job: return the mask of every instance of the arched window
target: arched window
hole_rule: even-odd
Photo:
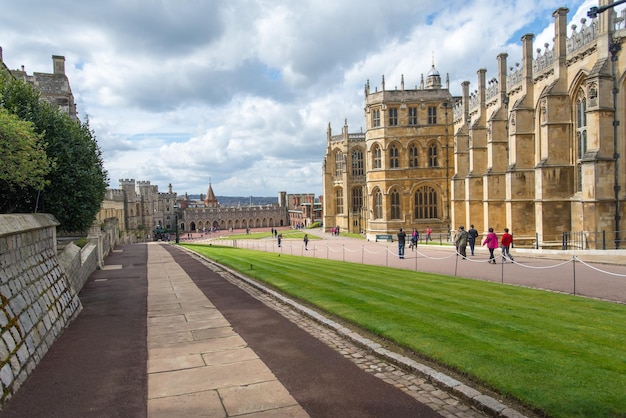
[[[380,146],[377,144],[375,144],[372,149],[373,164],[372,165],[374,169],[378,169],[382,168],[382,154]]]
[[[343,189],[340,187],[336,189],[336,213],[339,214],[343,214]]]
[[[418,147],[414,144],[410,146],[409,151],[409,167],[413,168],[418,167]]]
[[[382,195],[382,192],[378,189],[376,189],[374,193],[374,205],[373,203],[374,211],[374,218],[377,219],[382,219],[383,217]]]
[[[389,158],[390,156],[389,167],[392,168],[398,168],[399,166],[399,154],[398,149],[396,145],[392,145],[389,150]]]
[[[437,144],[433,142],[429,146],[429,151],[428,149],[429,157],[429,167],[437,167],[438,165],[438,151]]]
[[[360,187],[354,187],[352,190],[352,212],[355,213],[360,213],[361,210],[363,205],[363,191],[362,187],[358,186]]]
[[[394,219],[401,219],[401,214],[400,195],[397,189],[393,189],[391,193],[391,218]]]
[[[435,219],[439,217],[438,202],[437,192],[431,187],[427,186],[423,186],[417,190],[414,197],[415,209],[415,219]]]
[[[343,172],[343,153],[340,151],[336,151],[335,156],[335,176],[341,176]]]
[[[364,172],[363,151],[359,149],[355,150],[353,150],[352,155],[352,176],[364,176]]]
[[[577,151],[576,156],[576,168],[577,172],[576,185],[577,192],[582,192],[582,185],[583,181],[582,176],[582,160],[587,150],[587,131],[586,108],[586,100],[582,89],[576,102],[576,147]]]

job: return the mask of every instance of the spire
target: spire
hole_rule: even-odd
[[[210,183],[207,191],[207,195],[204,201],[206,207],[219,207],[219,204],[213,191],[211,183]]]

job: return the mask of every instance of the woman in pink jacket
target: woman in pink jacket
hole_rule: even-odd
[[[488,262],[491,263],[496,264],[494,253],[494,251],[498,246],[498,238],[495,233],[493,228],[489,228],[487,236],[482,243],[483,246],[487,245],[490,255]]]

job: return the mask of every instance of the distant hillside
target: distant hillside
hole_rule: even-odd
[[[227,207],[246,206],[253,205],[251,206],[268,205],[278,205],[278,197],[274,197],[236,196],[216,196],[217,199],[221,207]],[[189,198],[197,200],[200,199],[200,195],[189,195]]]

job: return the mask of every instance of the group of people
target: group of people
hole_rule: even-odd
[[[510,248],[513,242],[513,236],[509,233],[509,229],[505,227],[501,240],[498,240],[498,237],[493,228],[489,227],[488,230],[488,234],[482,242],[482,246],[486,246],[490,254],[488,262],[496,265],[494,250],[499,247],[502,249],[502,260],[504,264],[507,256],[512,263],[514,259],[510,252]],[[467,245],[470,245],[471,255],[474,256],[476,240],[479,236],[478,232],[474,227],[474,225],[470,225],[470,229],[465,231],[464,226],[460,226],[455,237],[455,244],[458,254],[465,258],[467,257],[466,252]]]
[[[397,235],[398,245],[398,250],[399,258],[403,259],[404,257],[407,235],[401,227]],[[410,236],[409,248],[413,251],[417,246],[420,237],[417,229],[413,227],[413,230]],[[425,231],[425,242],[432,241],[432,231],[430,227],[427,227]]]
[[[506,262],[506,256],[514,263],[514,259],[510,252],[510,248],[513,242],[513,236],[509,233],[509,229],[506,227],[500,241],[493,228],[489,228],[488,233],[482,243],[483,246],[487,246],[490,255],[488,263],[496,264],[494,250],[499,247],[502,249],[503,262]],[[479,236],[478,232],[472,223],[469,230],[465,230],[464,226],[460,226],[455,237],[455,244],[458,254],[467,259],[466,249],[469,244],[471,256],[474,256],[476,241]],[[407,235],[401,227],[397,235],[398,245],[398,255],[400,259],[404,259]],[[409,248],[414,249],[419,241],[419,232],[414,228],[411,234]],[[430,235],[428,227],[426,240],[428,241]]]

